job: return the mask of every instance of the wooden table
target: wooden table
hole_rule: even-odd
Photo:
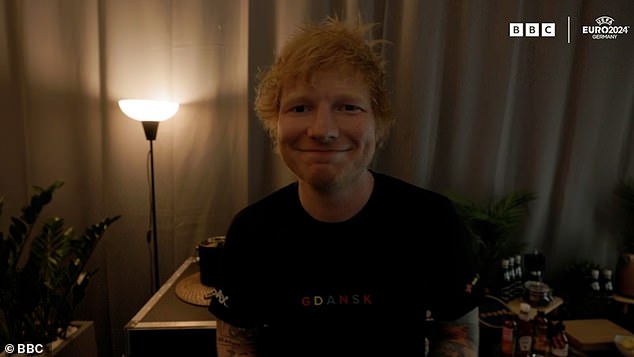
[[[630,305],[634,305],[634,299],[615,293],[613,295],[613,299],[617,302],[623,304],[623,314],[626,315],[628,314],[629,306]]]
[[[614,337],[617,335],[631,335],[631,332],[616,324],[606,319],[582,319],[580,320],[566,320],[564,322],[570,345],[575,349],[580,356],[620,356],[614,344]]]
[[[548,314],[555,310],[563,304],[563,299],[560,297],[553,297],[553,299],[548,305],[544,306],[532,306],[528,316],[532,319],[535,317],[538,311],[543,311]],[[516,298],[506,303],[510,310],[516,314],[519,314],[520,310],[520,304],[524,301],[520,298]]]

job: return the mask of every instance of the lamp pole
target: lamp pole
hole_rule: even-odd
[[[154,277],[154,292],[158,291],[160,285],[159,268],[158,246],[157,231],[156,206],[154,174],[153,142],[153,140],[150,140],[150,159],[151,181],[151,210],[153,253]]]
[[[153,142],[156,138],[159,122],[151,121],[143,121],[142,123],[146,137],[149,142],[150,170],[150,177],[151,197],[150,201],[151,207],[151,238],[153,246],[154,285],[153,286],[153,292],[157,292],[160,286],[159,263],[158,248],[157,229],[156,206],[155,179],[154,168],[154,163]]]

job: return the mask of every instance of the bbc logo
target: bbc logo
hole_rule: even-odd
[[[555,23],[509,23],[509,37],[555,37]]]

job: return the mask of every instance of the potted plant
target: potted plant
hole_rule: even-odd
[[[479,259],[481,279],[485,292],[495,285],[502,258],[516,255],[524,250],[524,244],[517,239],[513,239],[513,235],[516,234],[528,213],[528,203],[535,199],[536,195],[530,192],[520,190],[509,193],[498,199],[493,199],[483,203],[478,203],[453,194],[447,194],[453,202],[458,213],[463,219],[468,229],[476,242],[476,250]]]
[[[616,290],[621,294],[634,298],[634,178],[632,179],[620,181],[617,185],[614,191],[622,209],[621,221],[622,227],[622,244],[621,251],[616,270]]]
[[[56,181],[51,186],[44,188],[35,187],[30,201],[21,211],[20,217],[12,217],[8,230],[4,232],[0,231],[0,345],[20,343],[42,344],[48,346],[58,338],[64,338],[73,318],[73,311],[82,299],[90,278],[97,271],[85,272],[86,263],[100,240],[110,225],[117,220],[119,216],[108,217],[86,228],[84,232],[77,234],[73,228],[66,227],[63,218],[54,216],[38,224],[38,219],[44,207],[51,202],[54,192],[64,184],[60,181]],[[2,212],[3,202],[0,198],[0,215]]]

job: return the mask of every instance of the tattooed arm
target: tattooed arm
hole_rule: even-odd
[[[216,347],[218,357],[257,357],[257,348],[256,344],[257,330],[254,328],[242,328],[233,326],[220,320],[217,320],[216,339]]]
[[[474,357],[478,356],[479,340],[479,313],[477,307],[455,321],[440,323],[440,340],[432,346],[429,356],[434,357],[444,357],[448,356],[463,357]]]

